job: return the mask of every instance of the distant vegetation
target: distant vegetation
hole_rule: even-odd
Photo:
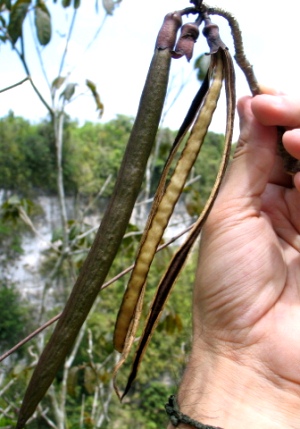
[[[49,428],[55,420],[55,397],[65,415],[65,427],[96,428],[125,428],[158,429],[166,426],[166,418],[163,407],[169,394],[174,392],[189,351],[191,324],[191,294],[197,257],[196,252],[191,254],[190,260],[182,274],[161,319],[136,382],[122,408],[112,391],[111,372],[115,362],[112,346],[112,336],[114,323],[128,277],[121,279],[101,294],[89,318],[83,334],[80,347],[73,360],[70,368],[62,370],[57,376],[54,388],[43,401],[41,410],[47,410],[47,420],[41,414],[28,425],[28,429]],[[1,352],[12,346],[40,323],[40,314],[45,321],[59,312],[76,275],[81,267],[87,251],[94,237],[92,233],[76,241],[77,236],[89,230],[90,226],[77,219],[69,220],[69,242],[73,244],[68,258],[62,259],[51,247],[45,252],[43,265],[39,268],[45,280],[44,296],[52,290],[51,300],[55,302],[51,308],[41,301],[35,310],[19,295],[23,284],[12,284],[5,274],[7,264],[16,263],[22,251],[22,234],[29,228],[24,223],[24,213],[34,222],[35,216],[42,216],[36,203],[39,195],[56,195],[57,181],[54,140],[51,122],[47,120],[34,124],[11,113],[0,120],[0,188],[4,193],[0,214],[0,247],[2,255],[0,260]],[[87,123],[81,125],[66,118],[64,129],[63,170],[66,193],[79,199],[84,210],[87,201],[93,201],[106,182],[106,187],[101,197],[105,202],[110,197],[133,119],[120,115],[108,123]],[[209,193],[217,171],[219,159],[222,152],[223,136],[209,132],[202,154],[197,161],[182,199],[192,220],[200,211]],[[12,402],[19,405],[23,391],[30,375],[34,356],[40,352],[40,340],[36,339],[21,349],[20,353],[12,356],[5,368],[5,381],[12,384],[0,400],[0,427],[11,427],[16,418],[16,410],[10,409],[5,415],[2,411]],[[150,196],[154,194],[163,166],[175,135],[174,131],[162,129],[159,134],[149,167],[151,171]],[[110,278],[131,264],[134,259],[140,236],[139,225],[131,225],[111,270]],[[173,246],[163,251],[154,262],[149,278],[147,295],[151,295],[166,267],[174,250]],[[57,228],[53,233],[52,244],[59,246],[61,236]],[[121,374],[119,381],[125,385],[125,374]],[[92,209],[95,214],[100,208],[96,203]],[[143,187],[141,198],[145,192]]]

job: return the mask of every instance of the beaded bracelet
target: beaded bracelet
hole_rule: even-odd
[[[166,414],[167,413],[173,426],[177,427],[180,423],[186,424],[197,429],[223,429],[221,428],[203,424],[193,419],[179,411],[179,409],[175,395],[171,395],[169,398],[169,402],[165,405]]]

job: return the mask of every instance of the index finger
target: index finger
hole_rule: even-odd
[[[267,126],[281,126],[295,128],[300,127],[300,97],[297,98],[284,95],[276,95],[262,94],[253,98],[252,105],[252,110],[255,116],[260,123]]]

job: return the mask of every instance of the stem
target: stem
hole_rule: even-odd
[[[65,409],[67,397],[67,384],[69,373],[69,371],[73,363],[76,356],[81,343],[84,336],[86,324],[85,322],[84,324],[79,332],[78,336],[75,343],[72,351],[66,360],[64,365],[63,378],[61,388],[60,398],[59,402],[60,414],[62,416],[61,421],[62,419],[61,429],[65,429],[65,421],[66,411]]]
[[[208,14],[217,15],[221,16],[227,20],[231,30],[233,38],[234,43],[235,53],[234,57],[238,65],[242,70],[245,76],[253,96],[260,94],[261,92],[251,64],[245,55],[242,37],[242,33],[239,26],[238,21],[228,12],[223,9],[215,7],[211,7],[204,5],[205,9]]]
[[[30,80],[30,78],[28,75],[27,77],[20,81],[12,85],[0,90],[0,93],[2,93],[9,90],[14,88],[24,83],[29,80]]]
[[[42,57],[37,40],[36,32],[34,31],[32,17],[30,13],[29,16],[30,25],[32,36],[34,42],[35,48],[39,61],[41,69],[48,87],[51,88],[51,85],[48,78],[47,74]]]
[[[18,55],[26,72],[28,78],[33,88],[37,95],[48,111],[52,119],[54,115],[53,109],[49,106],[49,105],[40,92],[34,83],[31,77],[30,71],[25,58],[24,40],[22,34],[21,39],[21,52],[19,52],[14,46],[14,49]]]
[[[63,248],[62,252],[65,253],[68,248],[68,222],[66,206],[65,194],[63,176],[62,158],[63,136],[63,127],[65,115],[64,114],[64,104],[61,110],[54,118],[54,123],[55,143],[56,147],[57,167],[57,182],[59,201],[61,213],[61,218],[63,234]]]
[[[64,65],[66,56],[67,54],[69,44],[72,34],[74,28],[75,20],[77,13],[77,9],[74,9],[74,11],[68,34],[64,51],[59,69],[58,76],[61,76],[61,74],[63,70]]]
[[[0,357],[0,362],[2,361],[12,354],[29,341],[44,330],[45,329],[50,326],[54,323],[60,318],[61,314],[60,312],[59,314],[55,316],[30,334],[16,345],[1,356]]]
[[[50,326],[54,323],[60,318],[62,313],[59,313],[51,319],[42,325],[25,338],[12,348],[0,356],[0,362],[4,360],[16,351],[22,346],[28,342],[44,330]],[[134,265],[131,265],[115,276],[109,280],[101,286],[100,291],[105,289],[118,280],[128,273],[133,269]],[[194,224],[189,226],[189,227],[182,231],[177,235],[173,237],[168,241],[159,247],[156,252],[158,252],[164,249],[188,232],[193,228]]]
[[[108,16],[106,13],[99,27],[96,31],[95,34],[87,46],[81,57],[80,62],[79,62],[71,69],[70,74],[75,70],[79,63],[80,65],[83,57],[91,47],[98,37],[103,28],[105,23]]]

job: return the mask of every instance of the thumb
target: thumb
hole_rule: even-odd
[[[254,203],[257,210],[257,198],[261,196],[264,191],[269,180],[275,163],[277,150],[276,146],[277,136],[277,132],[275,127],[268,127],[261,124],[255,117],[252,111],[251,105],[253,97],[244,97],[238,101],[237,107],[240,120],[240,135],[232,161],[225,178],[218,200],[219,205],[226,202],[227,206],[231,205],[237,209],[246,208],[252,208]]]

